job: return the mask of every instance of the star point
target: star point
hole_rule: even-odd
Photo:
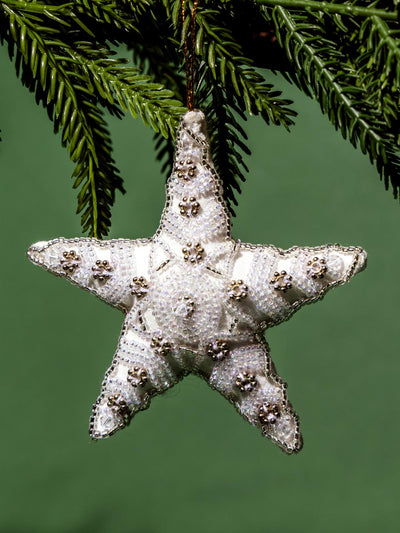
[[[27,253],[31,261],[85,289],[124,312],[125,320],[113,361],[104,378],[101,393],[93,407],[89,432],[93,439],[104,439],[127,425],[135,413],[148,407],[152,397],[170,388],[189,373],[197,374],[232,403],[241,415],[289,454],[299,451],[302,444],[298,418],[287,398],[286,385],[276,372],[262,334],[264,330],[286,320],[303,305],[320,300],[329,289],[346,282],[365,266],[366,254],[361,248],[330,245],[311,248],[295,247],[285,251],[270,245],[244,244],[231,238],[229,215],[223,197],[222,184],[213,167],[203,112],[194,111],[184,114],[178,133],[174,169],[167,183],[167,199],[158,230],[151,239],[119,239],[104,241],[89,238],[59,239],[34,244]]]

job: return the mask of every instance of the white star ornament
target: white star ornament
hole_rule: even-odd
[[[135,240],[121,239],[103,241],[91,238],[59,239],[33,244],[27,253],[31,261],[85,289],[124,312],[125,318],[115,355],[103,381],[101,393],[94,405],[90,422],[90,434],[93,439],[103,439],[125,427],[137,412],[148,407],[152,397],[170,388],[189,373],[195,373],[229,400],[243,417],[288,453],[298,452],[302,445],[298,417],[287,400],[286,385],[277,374],[262,334],[264,330],[285,320],[305,304],[319,301],[329,289],[346,282],[365,267],[366,254],[362,248],[329,245],[312,248],[294,247],[285,251],[273,246],[245,244],[231,238],[230,219],[223,196],[222,185],[212,163],[204,113],[192,110],[183,116],[178,132],[174,168],[167,184],[167,199],[158,230],[152,238]]]

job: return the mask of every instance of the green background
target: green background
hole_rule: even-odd
[[[32,95],[18,82],[4,48],[0,50],[0,124],[3,140],[0,146],[2,215],[1,306],[2,365],[0,395],[2,412],[0,522],[1,532],[131,532],[135,533],[226,532],[347,532],[398,531],[399,474],[398,377],[400,366],[398,344],[398,282],[400,206],[383,187],[368,159],[345,142],[320,112],[318,104],[270,73],[267,77],[294,100],[299,116],[291,134],[252,118],[246,126],[253,155],[246,160],[250,170],[233,225],[234,236],[246,242],[274,244],[286,249],[292,245],[316,245],[331,242],[364,246],[370,256],[367,270],[314,306],[306,307],[288,322],[266,333],[279,374],[289,383],[288,395],[301,419],[305,445],[300,455],[287,456],[238,416],[231,405],[196,377],[189,377],[163,396],[154,399],[150,409],[136,417],[129,428],[104,442],[92,443],[87,436],[88,418],[105,370],[113,357],[123,315],[82,291],[30,264],[23,254],[31,243],[60,236],[71,237],[81,235],[71,183],[72,166],[43,109],[36,106]],[[154,153],[151,131],[128,116],[122,121],[110,119],[117,163],[126,181],[127,195],[117,197],[110,237],[146,238],[155,232],[164,201],[164,183]]]

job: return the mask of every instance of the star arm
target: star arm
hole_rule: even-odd
[[[257,246],[243,245],[235,264],[235,268],[248,286],[248,292],[247,305],[253,309],[253,315],[262,326],[267,327],[277,324],[288,318],[303,305],[317,301],[323,297],[327,291],[350,280],[354,275],[364,269],[366,265],[366,253],[361,247],[344,247],[336,244],[314,247],[294,247],[288,250],[284,250],[271,246]]]
[[[149,250],[152,242],[148,240],[137,240],[119,239],[103,241],[92,238],[84,238],[66,239],[61,237],[47,242],[39,242],[31,246],[27,253],[29,259],[36,264],[58,276],[63,277],[75,284],[94,294],[101,299],[122,310],[128,310],[132,305],[133,299],[132,290],[132,284],[136,275],[141,276],[138,272],[138,265],[148,262]]]
[[[287,398],[286,384],[277,374],[269,354],[268,345],[264,342],[245,344],[238,346],[233,346],[227,355],[219,360],[216,358],[214,365],[210,373],[200,375],[214,388],[230,401],[244,418],[262,431],[263,435],[277,443],[287,454],[296,453],[301,450],[302,444],[298,417]]]
[[[105,375],[102,385],[100,394],[93,406],[90,422],[89,435],[96,440],[103,439],[112,435],[117,431],[128,425],[136,413],[149,407],[152,396],[160,394],[178,382],[187,373],[177,362],[178,348],[165,336],[158,332],[143,326],[143,321],[138,310],[134,309],[127,314],[117,348],[111,364]]]

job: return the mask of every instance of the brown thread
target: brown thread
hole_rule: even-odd
[[[189,34],[190,32],[190,51],[189,49],[187,36],[185,33],[184,42],[184,48],[185,66],[186,80],[187,102],[188,111],[194,110],[194,90],[195,68],[195,40],[196,18],[197,9],[199,0],[194,0],[191,16]],[[181,0],[181,5],[182,27],[184,26],[186,18],[185,10],[186,0]]]

